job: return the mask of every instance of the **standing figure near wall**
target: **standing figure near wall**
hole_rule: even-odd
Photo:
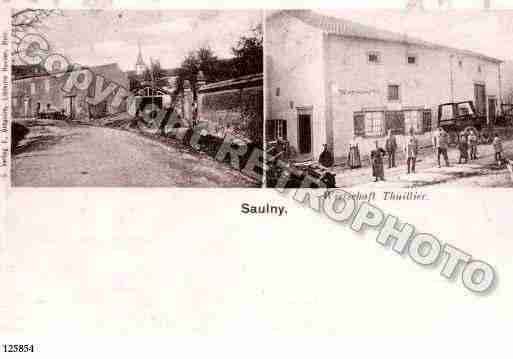
[[[493,138],[492,145],[494,150],[495,156],[495,161],[497,162],[497,166],[501,167],[503,159],[503,158],[502,154],[503,150],[502,140],[497,133],[495,133]]]
[[[407,174],[415,173],[416,160],[418,152],[418,141],[414,134],[413,129],[410,129],[409,135],[406,139],[404,147],[405,155],[407,162]]]
[[[395,135],[392,134],[392,130],[388,130],[388,134],[386,138],[385,148],[387,152],[388,156],[388,168],[396,167],[395,158],[395,156],[397,148],[397,143]]]
[[[470,133],[468,139],[468,143],[470,150],[470,160],[476,160],[477,158],[477,152],[478,138],[474,130],[470,130]]]
[[[347,162],[348,166],[352,169],[361,167],[361,161],[359,147],[356,139],[355,135],[353,139],[349,146],[349,150]]]
[[[448,156],[448,151],[449,137],[446,131],[442,127],[438,127],[438,128],[434,133],[432,141],[433,141],[433,146],[438,165],[439,169],[441,166],[440,157],[443,156],[446,166],[450,167]]]
[[[464,163],[468,163],[468,139],[469,137],[466,131],[462,131],[459,136],[458,148],[459,150],[459,158],[458,162],[460,165],[464,159]]]
[[[384,161],[383,157],[385,156],[386,152],[383,148],[379,147],[379,145],[378,141],[375,141],[375,146],[377,147],[373,150],[372,150],[370,155],[372,168],[372,174],[375,178],[375,183],[379,180],[385,181],[384,174]]]

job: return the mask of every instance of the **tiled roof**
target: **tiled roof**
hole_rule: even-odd
[[[385,30],[370,26],[365,25],[349,20],[337,17],[324,15],[308,10],[300,10],[283,10],[272,15],[271,17],[275,16],[280,13],[284,13],[294,17],[309,25],[320,29],[326,33],[343,36],[394,42],[416,45],[426,47],[443,49],[472,56],[499,63],[503,61],[486,55],[471,51],[454,48],[430,42],[403,34]]]

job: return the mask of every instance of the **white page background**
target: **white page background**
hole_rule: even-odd
[[[382,209],[494,266],[498,275],[497,288],[487,296],[478,296],[465,289],[460,280],[448,281],[439,274],[441,268],[425,269],[374,242],[377,232],[370,230],[360,235],[280,196],[272,190],[169,189],[46,189],[10,188],[5,206],[7,213],[0,263],[0,344],[36,344],[45,357],[108,355],[184,357],[365,357],[412,357],[461,355],[498,357],[499,352],[510,358],[511,349],[507,341],[498,346],[493,341],[509,337],[513,320],[512,189],[455,188],[442,192],[428,189],[429,201],[378,203]],[[370,1],[329,3],[265,2],[243,4],[235,2],[145,2],[144,8],[195,7],[330,7],[401,6],[399,1]],[[288,215],[280,218],[240,215],[241,202],[282,204],[288,206]],[[139,3],[114,1],[116,7],[137,7]],[[61,6],[69,6],[70,2],[60,1]]]

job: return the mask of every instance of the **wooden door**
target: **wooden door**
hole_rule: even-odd
[[[298,114],[298,149],[301,154],[306,154],[311,152],[312,133],[311,132],[311,114]]]

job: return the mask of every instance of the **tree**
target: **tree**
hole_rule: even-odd
[[[203,47],[198,50],[196,55],[198,63],[198,67],[200,71],[202,71],[206,81],[209,82],[213,82],[218,80],[217,72],[218,70],[218,58],[214,54],[212,50],[208,47]]]
[[[150,59],[150,66],[146,68],[146,69],[143,73],[143,78],[145,82],[148,82],[157,87],[163,87],[167,85],[167,81],[163,78],[166,76],[166,72],[162,67],[159,60]]]
[[[178,71],[177,91],[182,92],[186,80],[189,82],[193,95],[194,102],[197,98],[197,88],[198,76],[200,71],[203,73],[204,79],[208,82],[218,81],[219,61],[217,57],[209,47],[204,47],[190,52],[183,61]]]
[[[32,9],[28,8],[26,9],[14,11],[11,16],[11,30],[13,53],[13,57],[19,53],[18,48],[24,36],[29,33],[34,33],[43,35],[44,30],[48,27],[44,23],[49,17],[56,16],[62,16],[62,11],[57,9]]]
[[[236,46],[232,48],[232,52],[236,58],[236,62],[235,63],[237,76],[259,73],[263,72],[263,40],[262,25],[260,24],[253,29],[251,36],[242,36],[239,40]]]

